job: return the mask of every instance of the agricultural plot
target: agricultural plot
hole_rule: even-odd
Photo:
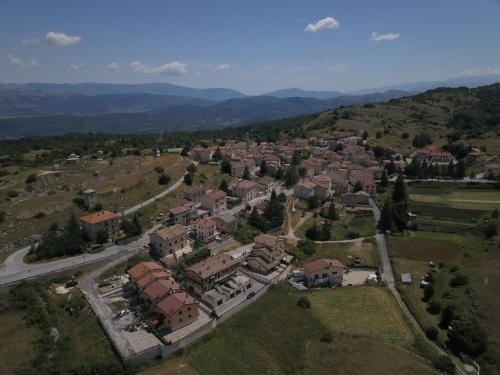
[[[371,237],[375,235],[375,225],[372,215],[364,216],[349,214],[344,215],[338,220],[333,221],[330,233],[330,240],[343,240],[357,238]],[[305,234],[308,228],[310,228],[315,223],[320,229],[326,219],[320,216],[319,216],[308,219],[299,226],[295,233],[296,236],[302,238],[306,238]]]
[[[349,288],[323,291],[306,295],[311,301],[311,309],[302,309],[295,304],[302,294],[282,284],[272,288],[255,303],[223,324],[207,337],[187,350],[184,356],[155,367],[153,372],[145,370],[144,374],[156,374],[162,368],[169,370],[187,368],[187,373],[212,374],[331,374],[334,367],[339,373],[366,374],[407,373],[409,368],[413,374],[435,374],[427,362],[404,347],[411,348],[414,336],[404,319],[399,315],[390,297],[383,288],[371,287]],[[320,341],[326,333],[332,333],[331,343]],[[374,315],[371,319],[363,317],[355,309]],[[386,314],[389,307],[397,313]],[[397,341],[397,345],[386,344],[393,340]],[[350,302],[352,296],[356,304]],[[344,318],[335,318],[339,314]],[[389,334],[384,333],[387,327]]]
[[[331,258],[340,260],[343,263],[347,265],[350,261],[350,257],[359,257],[363,264],[366,264],[372,266],[377,266],[379,262],[378,252],[375,246],[370,241],[362,241],[364,242],[344,243],[325,243],[316,245],[316,252],[312,255],[298,261],[299,265],[316,259],[327,258]]]

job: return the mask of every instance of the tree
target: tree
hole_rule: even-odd
[[[464,314],[451,322],[450,325],[452,329],[448,331],[448,335],[450,347],[456,352],[464,352],[471,355],[478,355],[487,350],[487,334],[475,316],[468,314]]]
[[[317,226],[316,221],[311,227],[307,229],[305,234],[307,238],[313,241],[317,241],[320,237],[319,231]]]
[[[435,368],[444,373],[449,374],[455,374],[455,365],[449,357],[445,355],[442,355],[433,361],[433,364]]]
[[[284,177],[285,186],[290,187],[298,183],[300,177],[298,169],[299,168],[295,165],[291,165],[286,171]]]
[[[223,173],[231,174],[231,169],[232,169],[230,161],[227,159],[222,159],[220,166],[222,174]]]
[[[154,169],[156,173],[157,172],[159,174],[165,173],[164,172],[164,168],[160,166],[156,166]]]
[[[331,236],[330,234],[331,228],[331,222],[327,220],[325,220],[325,221],[323,224],[321,234],[321,240],[324,241],[329,241]]]
[[[98,212],[103,210],[103,205],[100,203],[96,203],[94,206],[94,211]]]
[[[279,167],[276,171],[275,176],[275,178],[279,181],[283,179],[285,174],[285,170],[284,172],[283,168]]]
[[[184,175],[184,183],[187,185],[192,185],[193,181],[193,177],[191,173],[190,174],[189,172]]]
[[[392,208],[392,202],[390,198],[387,198],[385,202],[381,213],[379,225],[380,228],[384,233],[388,231],[393,232],[395,227],[392,215],[393,215]]]
[[[222,179],[219,186],[219,189],[227,193],[228,193],[229,189],[228,183],[227,183],[226,179]]]
[[[319,207],[320,203],[320,202],[317,196],[316,195],[312,195],[308,198],[307,203],[308,201],[308,208],[311,210],[313,210]]]
[[[367,140],[368,138],[368,132],[365,130],[362,134],[362,138],[363,140]]]
[[[463,160],[459,160],[456,165],[455,172],[455,177],[458,179],[462,179],[464,178],[466,174],[466,170],[465,165]]]
[[[191,163],[187,168],[186,170],[190,173],[195,174],[197,170],[197,166],[193,163]]]
[[[212,156],[212,159],[217,162],[221,161],[223,157],[222,153],[219,147],[218,146]]]
[[[450,160],[450,161],[447,167],[447,175],[450,177],[454,177],[455,175],[455,165],[453,160]]]
[[[496,207],[491,213],[491,218],[495,219],[499,218],[499,211]]]
[[[169,176],[165,174],[161,174],[159,177],[158,182],[161,185],[167,185],[170,181],[171,180],[170,176]]]
[[[311,307],[311,303],[309,299],[307,297],[301,296],[297,302],[297,306],[298,306],[304,309],[310,309]]]
[[[484,229],[484,234],[487,239],[491,238],[497,235],[498,233],[497,223],[488,223]]]
[[[261,160],[260,167],[260,171],[259,169],[260,176],[263,176],[267,174],[268,173],[268,169],[266,160],[264,158]]]
[[[6,215],[5,211],[0,211],[0,223],[3,223],[5,221]]]
[[[437,339],[439,333],[438,329],[434,326],[430,326],[425,329],[425,333],[428,339],[433,341]]]
[[[357,181],[354,186],[353,191],[354,192],[359,192],[363,190],[363,186],[361,182],[359,181]]]
[[[103,230],[99,230],[96,234],[96,243],[101,244],[107,243],[109,239],[109,235],[107,231]]]
[[[36,174],[30,174],[27,178],[25,182],[28,184],[35,183],[37,181],[37,177]]]
[[[330,203],[328,211],[328,215],[327,215],[329,220],[337,220],[338,218],[338,216],[335,205],[335,201],[332,200]]]
[[[140,235],[141,234],[143,230],[142,231],[142,226],[139,220],[139,218],[137,214],[134,214],[133,219],[132,221],[135,227],[136,231],[136,235]]]
[[[316,251],[316,246],[314,242],[308,239],[304,239],[306,240],[299,240],[298,244],[297,245],[297,249],[306,255],[313,255]]]
[[[384,169],[381,177],[380,184],[380,188],[381,186],[384,190],[387,187],[389,182],[388,179],[387,173],[385,169]]]
[[[248,167],[249,166],[245,166],[245,167],[242,177],[245,180],[250,180],[251,178],[250,171]]]
[[[397,178],[395,183],[392,195],[392,199],[393,203],[398,203],[402,202],[406,204],[407,204],[407,199],[406,186],[403,175],[400,173]]]
[[[131,221],[127,219],[123,219],[120,224],[120,228],[124,233],[126,237],[134,236],[136,234],[136,230],[135,226],[132,221]]]
[[[287,199],[287,197],[285,193],[284,192],[280,192],[279,196],[278,194],[278,199],[281,203],[285,203]]]

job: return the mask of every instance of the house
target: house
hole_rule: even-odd
[[[332,201],[327,201],[322,205],[320,213],[323,217],[328,217],[330,210],[331,203],[335,205],[335,210],[338,217],[343,216],[345,213],[345,208],[343,204],[338,202],[333,203]]]
[[[490,163],[492,164],[487,164],[485,167],[484,177],[487,179],[498,179],[496,178],[500,177],[500,164],[496,164]]]
[[[168,210],[169,214],[170,214],[170,218],[169,222],[176,224],[187,225],[198,218],[198,210],[191,204],[184,204],[184,205],[173,207]]]
[[[192,223],[192,227],[196,240],[197,240],[203,243],[208,243],[214,240],[217,233],[216,228],[216,222],[212,219],[209,218],[205,219],[200,219]]]
[[[135,282],[135,288],[138,293],[140,298],[144,298],[144,291],[151,285],[157,281],[162,280],[166,280],[170,279],[170,275],[163,269],[162,270],[149,272],[141,278]]]
[[[238,262],[230,256],[226,254],[222,254],[210,257],[209,257],[187,268],[185,272],[185,282],[188,291],[199,297],[204,293],[214,288],[218,284],[226,280],[235,275],[238,266]]]
[[[314,191],[315,185],[314,183],[308,180],[304,180],[306,181],[299,182],[294,188],[294,195],[302,199],[307,199],[314,195]]]
[[[247,167],[248,166],[244,163],[240,162],[235,162],[231,164],[231,176],[233,177],[242,178],[244,174],[244,172]]]
[[[361,190],[360,192],[344,194],[341,197],[341,202],[345,207],[346,211],[368,211],[372,210],[370,203],[370,198],[369,194]]]
[[[157,256],[161,258],[169,254],[173,254],[177,251],[187,246],[188,245],[187,238],[187,227],[179,224],[175,224],[175,225],[165,228],[159,230],[151,234],[150,235],[150,240],[153,252]]]
[[[242,199],[242,202],[245,203],[250,201],[254,199],[258,196],[257,184],[251,181],[243,180],[239,180],[230,185],[231,195]]]
[[[205,194],[207,189],[205,187],[201,186],[194,186],[184,191],[184,198],[194,202],[199,202],[201,197]]]
[[[107,232],[110,237],[112,237],[118,233],[120,229],[119,226],[119,216],[113,212],[107,211],[102,211],[95,213],[81,217],[80,219],[82,226],[82,228],[87,237],[92,240],[95,240],[98,232],[103,231]]]
[[[256,185],[257,190],[263,194],[263,195],[270,194],[279,184],[275,179],[269,176],[262,176],[257,182],[257,187]]]
[[[253,246],[249,256],[246,260],[248,266],[252,271],[266,275],[270,273],[278,267],[286,257],[284,241],[283,239],[278,237],[263,234],[255,237]]]
[[[213,154],[213,150],[211,148],[207,148],[197,147],[192,150],[193,157],[194,159],[199,161],[204,164],[205,164],[211,161],[212,159]]]
[[[200,198],[201,207],[209,211],[211,215],[216,215],[223,212],[227,209],[226,203],[226,199],[227,195],[224,191],[220,190],[214,190],[209,192]]]
[[[148,274],[155,272],[159,272],[164,271],[164,268],[160,265],[154,262],[140,262],[126,271],[129,276],[131,285],[135,289],[137,289],[137,282]]]
[[[425,161],[432,164],[436,163],[439,164],[447,164],[451,161],[455,160],[451,153],[443,151],[439,151],[432,147],[428,147],[424,148],[415,150],[415,152],[411,154],[411,157],[421,162]]]
[[[341,285],[345,266],[340,261],[333,259],[320,259],[304,264],[304,269],[305,285],[309,288],[328,286]]]
[[[266,162],[266,165],[269,170],[273,171],[277,170],[280,166],[281,164],[281,160],[278,156],[271,154],[267,154],[263,157]]]
[[[97,203],[97,194],[96,190],[92,189],[85,189],[87,190],[83,191],[83,199],[86,207],[89,208],[93,208]]]
[[[228,214],[221,214],[221,215],[214,217],[213,218],[213,219],[216,223],[216,229],[221,232],[224,233],[232,233],[236,230],[237,224],[236,218],[232,215]]]
[[[331,177],[329,176],[323,175],[321,176],[317,176],[313,178],[314,188],[314,195],[315,195],[321,200],[326,200],[330,198],[332,194],[331,185]]]
[[[171,332],[173,332],[194,322],[198,319],[199,313],[198,308],[198,304],[191,296],[184,292],[175,292],[162,299],[161,301],[157,303],[155,309],[158,315],[158,319],[157,330],[161,330],[165,329]]]
[[[143,293],[143,297],[147,305],[151,308],[158,302],[168,295],[173,293],[182,291],[181,286],[175,280],[171,279],[161,279],[152,283],[145,289]]]

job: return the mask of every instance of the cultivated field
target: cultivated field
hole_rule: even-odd
[[[279,285],[272,288],[256,302],[223,324],[210,335],[187,350],[183,357],[168,361],[143,374],[158,374],[163,365],[171,374],[184,373],[179,369],[186,369],[186,373],[213,374],[331,374],[334,367],[339,373],[366,374],[408,373],[410,368],[412,374],[435,374],[426,361],[410,352],[414,336],[408,325],[397,310],[386,291],[377,287],[349,288],[306,294],[312,304],[311,309],[301,309],[295,304],[302,294],[284,285]],[[322,342],[320,338],[328,332],[332,334],[332,343]],[[374,316],[360,319],[356,309]],[[390,314],[385,314],[390,306],[394,311]],[[395,340],[397,346],[386,343]],[[331,319],[341,315],[342,319]],[[350,303],[351,297],[356,303]]]

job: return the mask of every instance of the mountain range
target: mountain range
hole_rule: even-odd
[[[365,89],[343,93],[339,91],[315,91],[293,88],[274,91],[255,96],[246,95],[238,91],[224,88],[197,89],[164,83],[126,84],[83,83],[71,84],[37,83],[17,84],[0,83],[0,138],[39,135],[52,135],[73,132],[134,132],[209,129],[241,125],[280,118],[317,113],[338,107],[386,101],[439,87],[474,87],[499,81],[500,75],[454,77],[446,81],[417,82],[383,87],[379,89]]]

